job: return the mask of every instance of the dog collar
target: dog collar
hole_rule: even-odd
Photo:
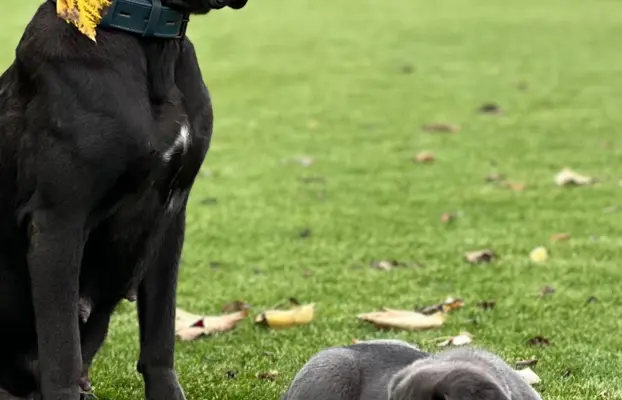
[[[189,15],[180,12],[162,5],[160,0],[112,0],[112,4],[107,8],[103,17],[98,26],[104,28],[109,28],[138,34],[144,37],[160,38],[165,39],[179,39],[185,36],[186,31],[189,19]],[[56,0],[51,1],[56,4]]]

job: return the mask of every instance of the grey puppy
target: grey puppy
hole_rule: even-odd
[[[405,342],[389,340],[377,340],[357,343],[349,346],[327,349],[313,356],[297,374],[282,400],[476,400],[541,400],[540,396],[527,384],[500,358],[484,350],[465,348],[452,349],[438,354],[426,353]]]

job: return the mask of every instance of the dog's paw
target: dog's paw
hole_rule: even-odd
[[[185,396],[174,371],[166,370],[164,371],[145,371],[143,374],[145,385],[145,396],[146,400],[185,400]]]

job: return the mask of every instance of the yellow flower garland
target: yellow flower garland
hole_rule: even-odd
[[[77,27],[81,33],[90,38],[91,40],[96,41],[96,27],[102,19],[103,13],[107,7],[111,5],[111,0],[57,0],[57,12],[58,16]]]

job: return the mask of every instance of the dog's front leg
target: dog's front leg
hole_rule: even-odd
[[[170,226],[165,227],[164,236],[155,259],[149,267],[139,287],[138,294],[138,307],[140,342],[140,355],[138,365],[138,370],[143,376],[145,384],[145,395],[147,400],[182,400],[186,398],[179,384],[174,370],[175,322],[175,315],[176,293],[179,260],[183,244],[185,225],[185,208],[172,220]]]
[[[35,211],[31,213],[30,226],[28,264],[31,281],[38,345],[38,363],[40,375],[40,389],[43,400],[76,400],[80,399],[79,388],[79,380],[82,365],[78,319],[79,276],[85,237],[83,223],[70,215],[61,215],[48,211]]]

